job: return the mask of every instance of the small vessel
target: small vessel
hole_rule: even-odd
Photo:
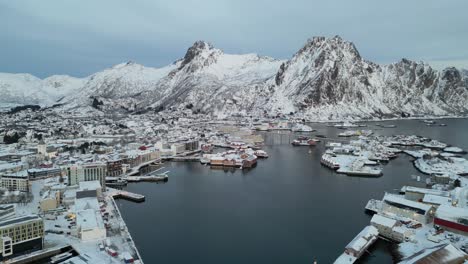
[[[294,146],[315,146],[317,142],[307,137],[300,137],[294,140],[293,140],[291,144]]]
[[[360,127],[359,126],[359,125],[348,122],[344,122],[341,124],[337,124],[333,126],[340,129],[352,128]]]
[[[262,150],[256,150],[255,152],[254,150],[254,155],[255,155],[260,158],[267,158],[269,157],[266,151]]]
[[[291,129],[291,131],[296,132],[312,132],[315,130],[313,129],[309,126],[302,124],[295,124]]]
[[[339,162],[338,164],[333,158],[333,155],[329,153],[326,153],[322,155],[321,160],[321,164],[322,164],[334,170],[336,170],[340,168]]]

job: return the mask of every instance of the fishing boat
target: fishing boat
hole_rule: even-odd
[[[294,146],[312,146],[316,145],[316,141],[313,140],[307,137],[300,137],[294,140],[293,140],[291,144]]]

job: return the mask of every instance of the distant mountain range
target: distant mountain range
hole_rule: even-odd
[[[84,78],[76,78],[68,76],[52,76],[42,80],[28,74],[0,74],[0,105],[7,106],[30,104],[48,106],[60,104],[57,110],[84,112],[93,111],[131,113],[175,109],[190,109],[195,112],[209,114],[219,117],[235,115],[291,114],[319,120],[331,119],[397,117],[403,114],[435,116],[468,114],[468,71],[450,67],[440,71],[434,70],[428,64],[404,60],[388,65],[381,65],[362,59],[354,44],[336,36],[331,38],[315,37],[309,40],[290,60],[284,61],[252,54],[238,55],[226,54],[203,41],[197,41],[187,51],[183,58],[163,68],[151,68],[130,62],[121,64]]]

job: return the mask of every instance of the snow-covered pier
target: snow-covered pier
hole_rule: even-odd
[[[109,196],[113,198],[114,199],[119,199],[119,198],[137,202],[141,202],[145,201],[145,196],[143,195],[138,194],[129,192],[127,191],[120,190],[116,190],[113,192],[109,193]]]
[[[143,261],[139,252],[137,248],[133,239],[133,238],[128,230],[128,229],[125,222],[122,217],[120,210],[117,205],[115,201],[114,197],[110,196],[109,198],[111,201],[112,206],[114,207],[116,214],[117,212],[116,216],[120,222],[121,230],[124,232],[128,239],[127,238],[127,243],[129,243],[133,249],[137,257],[137,259],[138,263],[143,264]]]
[[[334,263],[337,264],[354,263],[366,252],[369,247],[377,241],[379,233],[377,229],[373,226],[369,225],[364,228],[345,248],[344,253],[337,258]]]
[[[373,213],[378,213],[382,208],[382,200],[370,199],[366,205],[365,208],[366,212]]]
[[[169,177],[166,175],[148,175],[146,176],[134,176],[128,177],[126,178],[127,182],[159,182],[164,181],[162,182],[167,182]]]

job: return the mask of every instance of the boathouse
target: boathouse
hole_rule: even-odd
[[[456,207],[449,205],[445,204],[440,206],[439,206],[436,212],[434,220],[434,224],[438,225],[443,228],[455,232],[460,233],[464,235],[468,234],[468,209],[464,208]]]
[[[392,214],[417,221],[421,223],[428,223],[432,221],[435,210],[434,206],[413,201],[405,199],[403,196],[386,193],[383,199],[382,210],[385,213]]]

